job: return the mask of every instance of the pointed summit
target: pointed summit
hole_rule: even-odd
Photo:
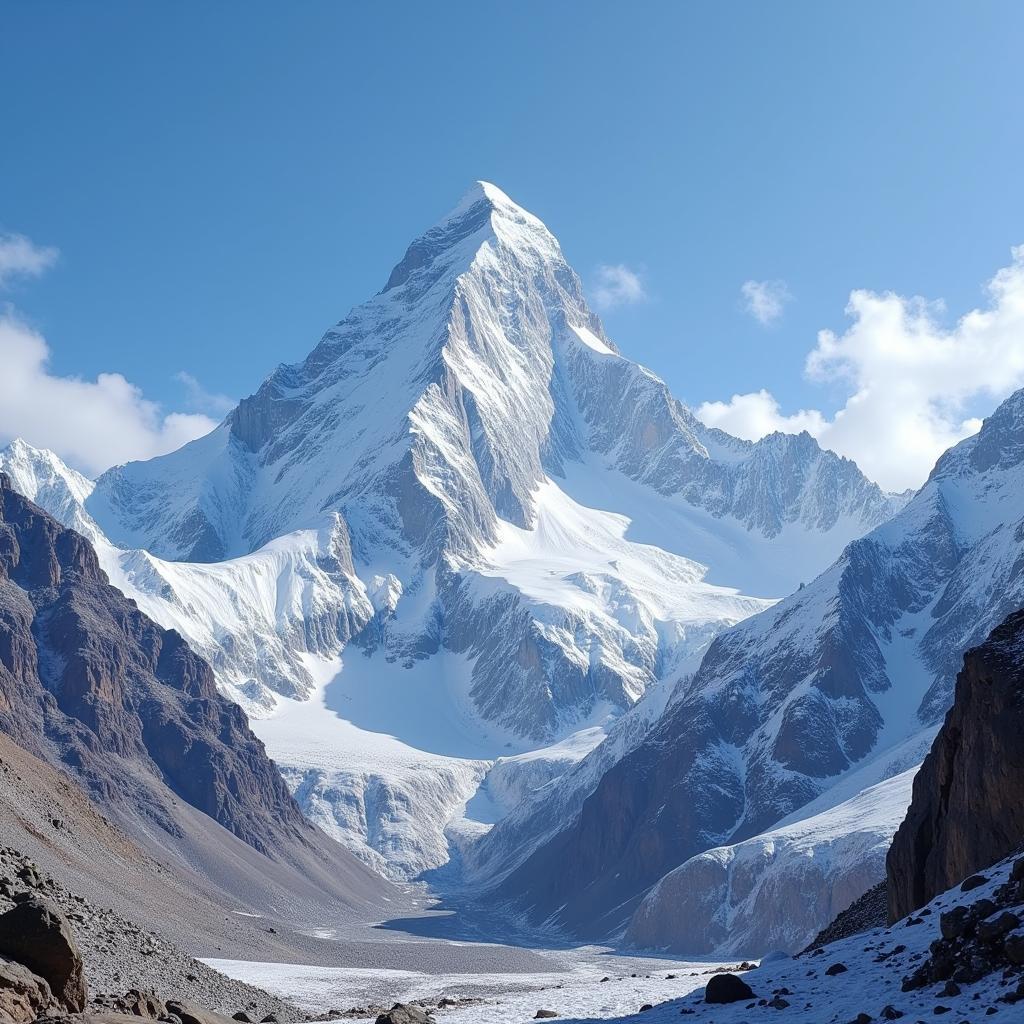
[[[467,191],[453,209],[424,234],[412,242],[402,260],[393,270],[383,291],[387,292],[408,282],[415,272],[434,267],[440,272],[451,263],[447,255],[465,251],[468,258],[487,240],[491,239],[522,253],[531,252],[543,259],[562,261],[562,254],[558,242],[541,220],[510,199],[506,193],[494,184],[478,180]]]
[[[455,219],[480,206],[486,206],[493,212],[530,222],[543,228],[542,222],[527,210],[515,202],[500,188],[492,183],[479,179],[467,190],[457,204],[441,222],[438,226],[450,220]]]

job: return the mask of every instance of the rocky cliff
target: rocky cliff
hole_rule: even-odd
[[[1024,844],[1024,610],[1010,615],[983,644],[967,652],[956,683],[955,700],[914,783],[912,803],[888,853],[887,868],[890,921],[902,917],[967,876],[1010,854]]]

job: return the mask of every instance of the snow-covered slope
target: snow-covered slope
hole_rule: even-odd
[[[681,682],[667,710],[637,746],[605,773],[574,819],[505,880],[504,893],[526,902],[536,920],[550,916],[589,935],[617,927],[646,889],[672,869],[711,848],[735,845],[767,831],[871,761],[881,762],[923,730],[935,728],[949,704],[960,658],[1024,599],[1024,394],[1018,391],[987,420],[979,433],[942,456],[926,484],[899,515],[848,546],[838,561],[804,589],[714,639],[693,676]],[[706,944],[710,917],[696,920],[667,912],[655,915],[648,902],[643,940],[650,945]]]
[[[976,887],[954,888],[933,899],[925,908],[886,927],[854,935],[797,957],[771,961],[741,975],[754,995],[726,1004],[705,1001],[703,985],[680,999],[663,1002],[641,1014],[611,1019],[647,1024],[676,1024],[681,1019],[718,1024],[748,1024],[752,1021],[777,1019],[805,1024],[857,1024],[861,1021],[902,1019],[911,1022],[940,1019],[953,1022],[1018,1021],[1024,1019],[1024,985],[1019,958],[1024,954],[1024,894],[1019,881],[1012,881],[1013,857],[984,871]],[[586,1015],[564,1015],[570,1021]],[[951,932],[965,938],[947,939]]]
[[[857,898],[885,877],[885,857],[910,801],[912,781],[933,733],[929,728],[888,757],[866,766],[766,832],[733,845],[714,848],[691,858],[658,881],[634,912],[625,936],[627,944],[637,947],[669,945],[695,955],[741,956],[752,950],[799,950]]]
[[[659,684],[696,660],[715,634],[766,607],[828,564],[848,541],[888,518],[897,506],[847,460],[820,449],[808,435],[773,435],[753,445],[702,425],[651,372],[623,357],[587,307],[580,282],[548,228],[493,186],[479,182],[449,215],[413,243],[380,294],[350,312],[301,363],[280,367],[212,433],[165,457],[115,468],[92,485],[66,473],[47,491],[36,468],[21,474],[33,497],[92,532],[110,577],[161,623],[176,627],[210,658],[226,691],[269,722],[257,725],[311,815],[393,870],[411,874],[444,863],[451,841],[463,845],[588,753],[613,721]],[[316,725],[294,703],[312,697]],[[478,799],[470,799],[487,771],[493,772]],[[26,460],[53,469],[47,454]]]

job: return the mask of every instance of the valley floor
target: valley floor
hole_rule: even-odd
[[[319,965],[204,957],[205,963],[232,978],[252,984],[313,1013],[361,1008],[366,1012],[346,1014],[352,1019],[375,1019],[380,1008],[419,999],[434,1007],[443,996],[461,1003],[438,1010],[439,1017],[454,1024],[495,1024],[532,1019],[539,1009],[553,1010],[561,1017],[580,1016],[607,1018],[637,1013],[642,1005],[678,998],[704,986],[716,964],[620,954],[610,947],[557,945],[557,939],[532,932],[520,933],[514,926],[481,908],[442,909],[422,890],[412,889],[406,916],[375,924],[350,923],[335,929],[318,928],[312,933],[319,941]],[[324,955],[326,948],[336,944],[336,958]]]
[[[368,1005],[417,1000],[436,1007],[442,995],[465,1002],[437,1009],[440,1024],[526,1024],[541,1008],[566,1021],[630,1018],[640,1024],[668,1024],[683,1016],[716,1024],[750,1024],[759,1020],[801,1021],[807,1024],[859,1024],[878,1019],[921,1021],[947,1015],[954,1024],[987,1020],[1024,1021],[1024,883],[1024,857],[1010,858],[933,899],[927,906],[890,925],[854,935],[794,957],[775,958],[740,975],[751,990],[727,1005],[705,1002],[703,990],[720,965],[624,956],[604,947],[524,948],[430,938],[403,969],[366,959],[367,951],[343,942],[338,952],[347,961],[334,968],[219,960],[207,962],[238,980],[258,985],[314,1012],[326,1006],[346,1010],[355,1005],[367,1008],[352,1018],[373,1017]],[[394,942],[396,949],[416,950],[415,935],[397,932],[377,943],[381,953]]]
[[[455,998],[464,1004],[438,1011],[442,1020],[454,1024],[505,1024],[532,1019],[539,1009],[551,1009],[561,1017],[611,1018],[634,1014],[646,1003],[656,1004],[681,997],[706,984],[712,964],[622,956],[605,947],[592,946],[561,949],[524,949],[519,947],[425,939],[406,969],[374,967],[374,959],[346,949],[343,956],[346,961],[361,960],[360,964],[332,967],[210,959],[206,963],[229,976],[262,988],[314,1013],[326,1007],[348,1010],[354,1007],[367,1007],[366,1019],[375,1019],[377,1007],[419,1000],[435,1006],[441,997]]]

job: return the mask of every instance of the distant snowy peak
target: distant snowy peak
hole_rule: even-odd
[[[92,518],[85,512],[84,505],[95,486],[93,481],[69,467],[51,451],[34,447],[20,438],[16,438],[0,451],[0,471],[7,473],[15,490],[46,510],[64,525],[72,528],[94,541],[100,532]]]

